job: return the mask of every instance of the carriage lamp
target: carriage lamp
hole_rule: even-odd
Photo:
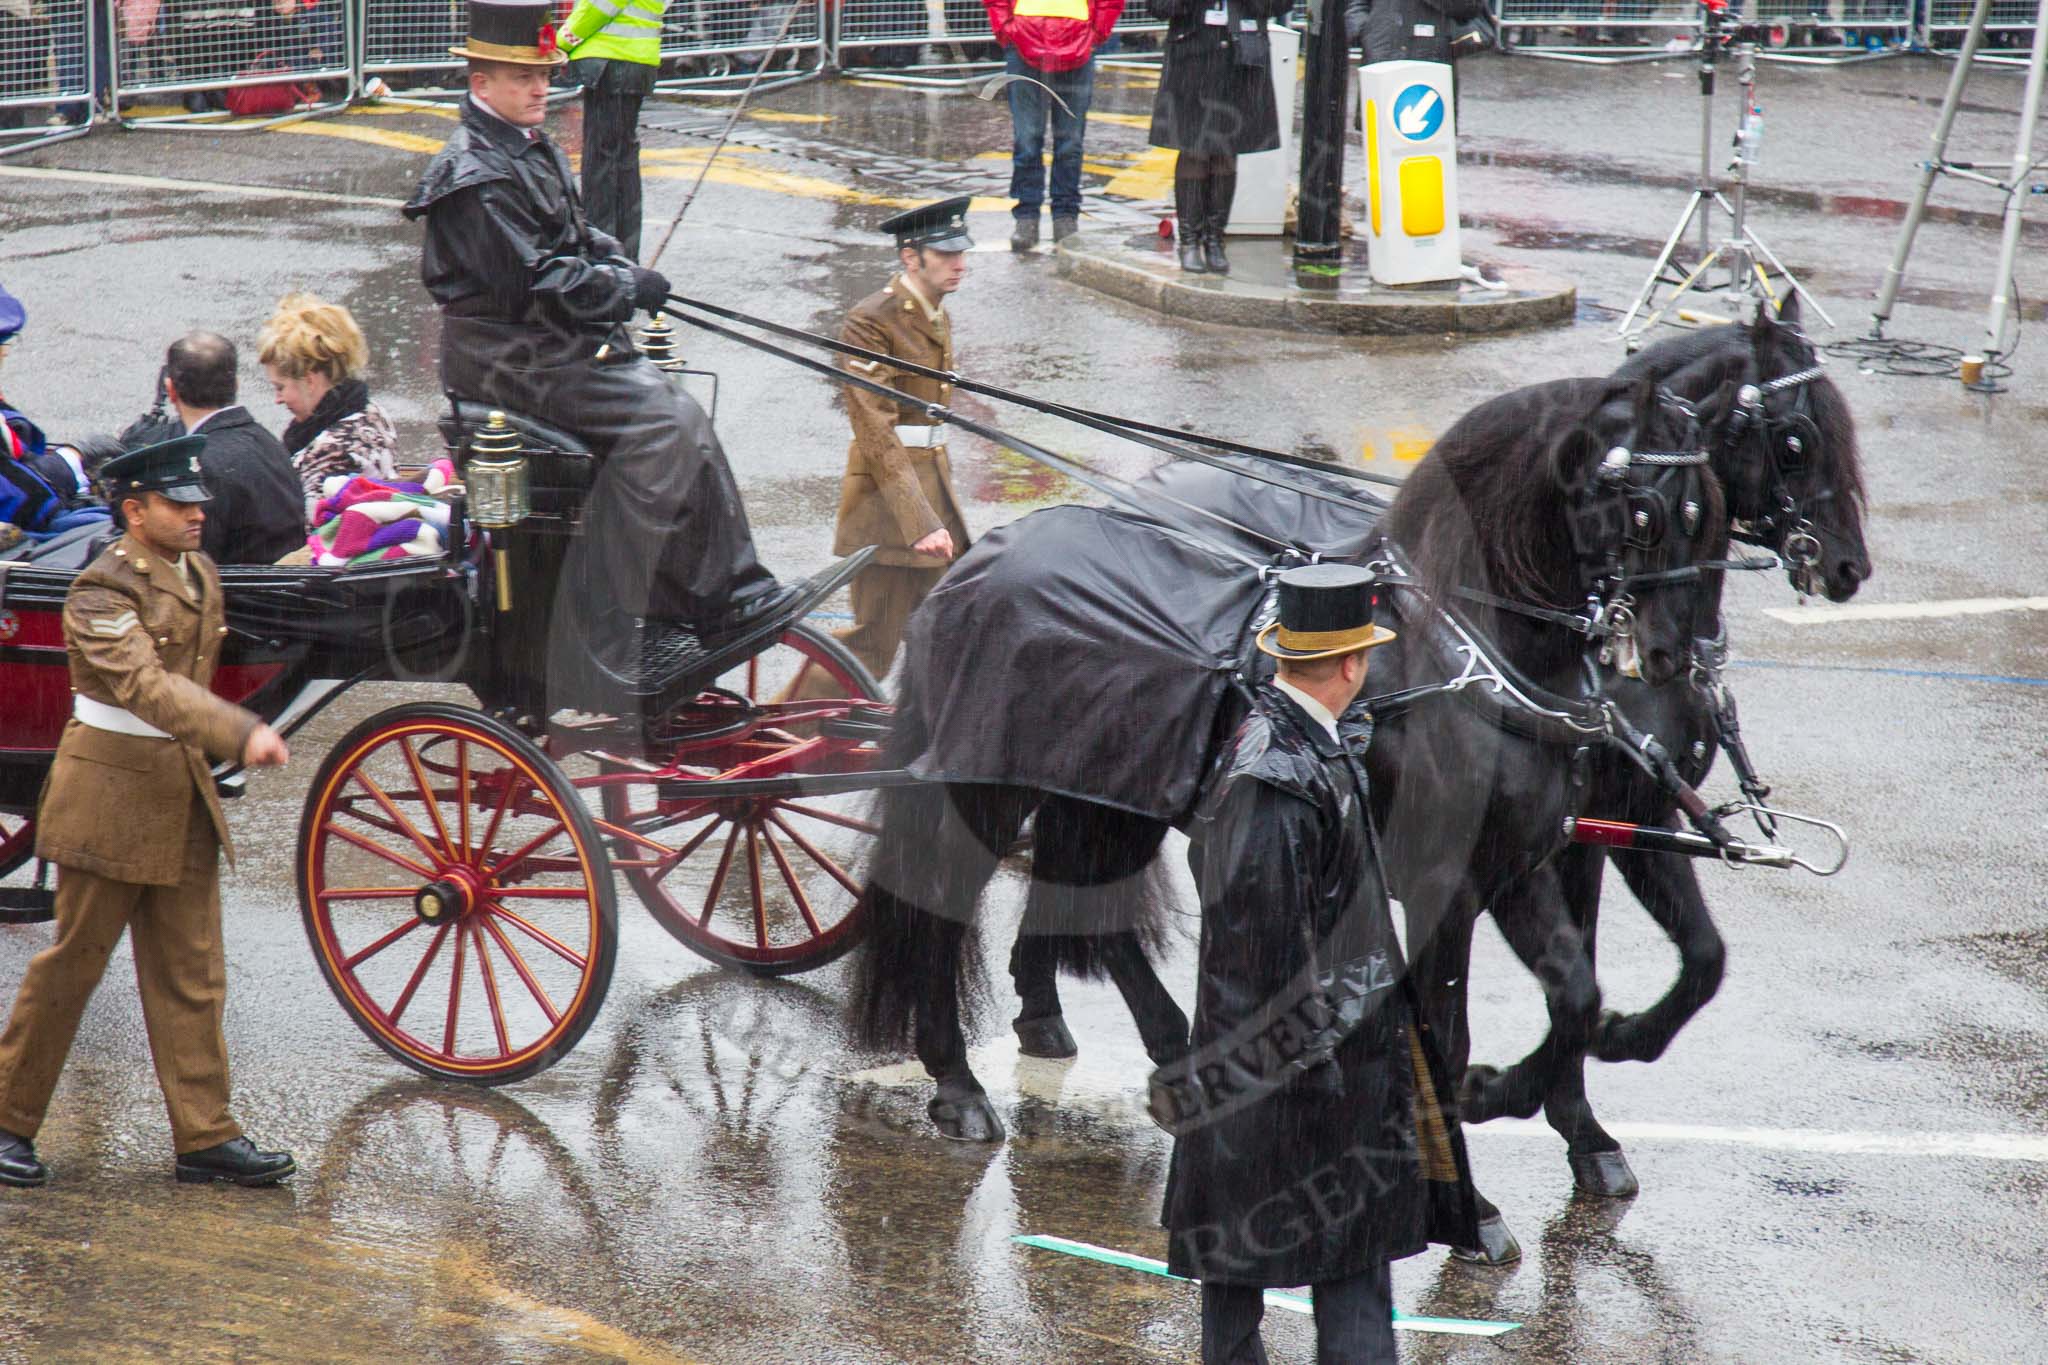
[[[636,341],[641,353],[657,368],[666,373],[678,373],[684,370],[684,361],[676,352],[674,330],[664,316],[657,315],[637,333]]]
[[[529,515],[531,508],[528,463],[519,434],[509,424],[503,411],[492,411],[484,428],[473,437],[464,473],[468,494],[470,519],[490,531],[510,529]],[[494,536],[493,555],[495,564],[498,610],[511,610],[511,584],[508,551]]]

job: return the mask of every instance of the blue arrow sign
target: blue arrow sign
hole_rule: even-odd
[[[1442,127],[1445,115],[1445,102],[1440,92],[1432,86],[1418,83],[1405,88],[1394,101],[1392,115],[1396,131],[1408,140],[1423,141],[1435,136]]]

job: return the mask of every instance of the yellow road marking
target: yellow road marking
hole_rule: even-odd
[[[792,112],[764,109],[748,111],[748,117],[757,120],[767,122],[822,124],[831,121],[832,116],[821,114]]]
[[[1092,122],[1096,121],[1136,128],[1149,128],[1151,124],[1151,115],[1130,114],[1096,111],[1091,109],[1087,117]]]
[[[376,116],[423,115],[459,122],[461,115],[459,108],[422,101],[409,104],[387,103],[379,101],[369,101],[353,105],[342,112],[348,116]]]
[[[430,155],[440,150],[444,144],[441,139],[391,129],[318,122],[304,122],[284,125],[270,131],[275,132],[329,137],[374,145],[396,150]]]
[[[1165,148],[1150,148],[1130,166],[1116,173],[1104,187],[1106,193],[1138,200],[1158,200],[1170,197],[1174,166],[1178,152]]]

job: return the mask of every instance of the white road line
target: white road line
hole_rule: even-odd
[[[398,199],[282,187],[242,185],[224,182],[137,175],[122,173],[21,166],[0,166],[0,177],[49,180],[104,186],[170,191],[180,193],[211,193],[261,199],[305,200],[392,209],[400,208],[404,201]]]
[[[1625,1142],[1697,1142],[1832,1155],[1952,1157],[2005,1161],[2048,1162],[2048,1135],[1947,1132],[1891,1133],[1635,1122],[1603,1123],[1608,1133]],[[1534,1120],[1502,1120],[1465,1128],[1468,1136],[1494,1134],[1560,1140],[1547,1124]]]
[[[1879,603],[1836,605],[1820,604],[1789,608],[1762,608],[1763,614],[1781,622],[1800,626],[1835,624],[1863,621],[1942,618],[2019,611],[2048,611],[2048,597],[2014,597],[1939,600],[1913,603]]]

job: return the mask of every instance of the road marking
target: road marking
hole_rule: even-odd
[[[386,128],[334,123],[301,122],[282,126],[269,130],[277,133],[320,136],[353,141],[401,151],[431,155],[439,151],[444,144],[442,139]]]
[[[1949,1132],[1892,1133],[1641,1122],[1610,1122],[1603,1125],[1618,1140],[1651,1142],[1695,1142],[1832,1155],[1952,1157],[2000,1161],[2048,1162],[2048,1135]],[[1557,1138],[1554,1130],[1539,1120],[1503,1120],[1465,1127],[1466,1135],[1497,1133],[1510,1136]]]
[[[2048,687],[2048,678],[2019,675],[2003,675],[1884,666],[1830,664],[1757,660],[1734,660],[1727,666],[1735,668],[1768,669],[1867,674],[1932,680],[2040,687]]]
[[[1912,603],[1822,604],[1790,608],[1763,608],[1763,614],[1785,623],[1804,626],[1878,620],[1928,619],[2022,611],[2048,611],[2048,597],[2028,597],[1952,599]]]
[[[1012,1242],[1125,1269],[1135,1270],[1184,1283],[1194,1282],[1171,1272],[1163,1261],[1063,1238],[1040,1235],[1013,1236]],[[1396,1330],[1493,1337],[1518,1329],[1519,1323],[1408,1315],[1397,1309],[1393,1310],[1393,1325]],[[1263,1294],[1266,1304],[1302,1314],[1312,1314],[1312,1299],[1307,1295],[1269,1289]]]
[[[405,201],[399,199],[283,187],[241,185],[231,183],[84,170],[0,165],[0,177],[35,179],[110,187],[169,191],[179,193],[215,193],[261,199],[299,200],[394,209],[401,207]]]
[[[831,122],[833,115],[793,112],[767,109],[748,110],[747,116],[752,119],[765,122],[820,124]]]
[[[1163,148],[1149,148],[1132,165],[1113,176],[1104,187],[1104,193],[1134,200],[1159,201],[1170,198],[1177,151]]]

